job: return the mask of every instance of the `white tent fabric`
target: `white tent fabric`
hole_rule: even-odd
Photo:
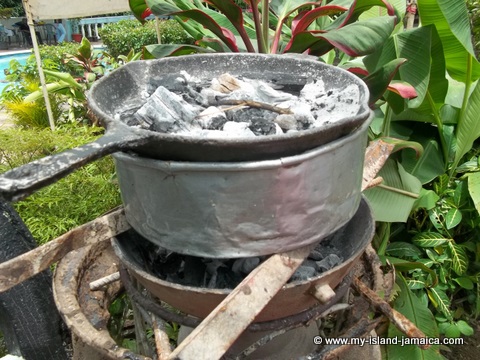
[[[107,14],[119,12],[130,11],[128,0],[24,0],[27,4],[34,20],[61,19],[81,17],[96,15]]]

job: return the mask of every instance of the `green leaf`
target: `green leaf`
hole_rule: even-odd
[[[129,4],[130,8],[134,15],[140,22],[144,23],[145,21],[145,17],[147,17],[149,13],[145,0],[129,0]]]
[[[433,191],[422,188],[421,192],[419,197],[415,203],[412,210],[417,210],[415,209],[423,208],[427,210],[429,210],[433,209],[436,205],[438,200],[440,199],[438,195]]]
[[[450,75],[455,79],[459,81],[465,81],[467,73],[467,59],[469,55],[475,58],[471,37],[470,24],[465,2],[463,1],[441,0],[422,0],[418,2],[418,9],[421,22],[423,26],[430,25],[434,25],[437,29],[443,45],[447,69]],[[480,76],[480,64],[474,59],[472,71],[472,79],[467,80],[477,80]]]
[[[367,76],[363,80],[367,85],[370,91],[369,105],[373,105],[384,93],[401,65],[405,63],[406,59],[396,59],[391,61]]]
[[[434,338],[439,336],[438,330],[434,316],[428,308],[408,287],[405,279],[401,274],[397,274],[397,283],[400,289],[399,294],[395,300],[394,304],[394,308],[405,316],[417,326],[427,337]],[[385,349],[387,359],[427,359],[431,360],[436,359],[440,360],[439,346],[435,345],[426,350],[422,350],[418,347],[413,345],[408,345],[404,346],[386,346]],[[388,337],[394,338],[395,337],[401,338],[405,335],[397,329],[393,324],[390,324],[388,330]]]
[[[413,137],[412,140],[419,141],[423,146],[424,152],[419,158],[415,158],[414,153],[407,151],[402,152],[402,164],[408,172],[415,176],[420,180],[422,184],[426,184],[445,172],[445,168],[442,151],[439,148],[438,142],[430,138],[431,139]]]
[[[432,209],[428,212],[429,214],[429,218],[432,223],[437,230],[438,231],[442,233],[447,231],[444,225],[444,223],[445,219],[444,214],[440,208],[437,207]]]
[[[458,182],[456,187],[454,191],[453,202],[454,200],[454,205],[458,208],[460,208],[465,205],[468,198],[467,180],[463,180]]]
[[[434,232],[423,232],[414,236],[412,241],[415,245],[426,248],[427,247],[435,247],[443,244],[450,241],[450,239],[438,233]]]
[[[476,173],[469,174],[468,179],[468,188],[471,199],[472,199],[476,209],[479,214],[480,214],[480,172],[476,172]]]
[[[350,56],[356,56],[365,55],[371,53],[390,36],[394,28],[394,17],[379,17],[376,18],[350,24],[344,27],[327,32],[318,34],[309,32],[301,32],[293,36],[289,43],[285,48],[285,52],[289,52],[302,53],[309,49],[311,55],[322,55],[329,51],[334,47],[344,52]]]
[[[460,160],[466,153],[472,149],[473,142],[480,137],[480,122],[478,117],[480,113],[480,82],[478,82],[469,98],[465,111],[465,115],[458,125],[456,131],[457,149],[455,155],[454,164],[458,164]]]
[[[426,259],[420,259],[417,261],[406,261],[402,259],[390,256],[386,257],[382,256],[379,256],[382,261],[382,263],[386,263],[386,259],[392,264],[393,264],[396,270],[397,271],[401,272],[415,270],[421,270],[429,274],[431,278],[431,283],[427,285],[435,287],[438,283],[438,279],[436,273],[425,264]],[[424,281],[424,285],[426,284]]]
[[[459,328],[457,327],[455,323],[447,323],[444,330],[445,336],[448,338],[457,338],[461,336],[461,332]]]
[[[368,70],[371,72],[379,68],[384,64],[397,58],[402,58],[407,60],[406,64],[401,67],[399,71],[399,79],[412,85],[416,89],[417,97],[407,102],[409,108],[419,108],[420,113],[430,115],[432,111],[431,107],[426,98],[428,93],[435,103],[443,103],[448,89],[448,82],[445,77],[445,64],[443,58],[443,49],[438,34],[433,26],[423,26],[407,31],[398,33],[391,37],[374,53],[364,58],[364,62]],[[410,118],[412,117],[403,117],[403,119]]]
[[[413,279],[407,279],[406,282],[409,289],[414,290],[424,289],[426,286],[425,282],[421,280]]]
[[[461,275],[465,274],[468,268],[469,261],[466,253],[463,247],[457,244],[456,245],[453,241],[448,243],[448,248],[451,256],[452,264],[452,268],[457,275]]]
[[[175,12],[179,11],[182,9],[177,5],[181,5],[182,1],[178,1],[172,0],[174,1],[162,0],[145,0],[147,6],[151,9],[152,13],[158,16],[166,16],[170,15]]]
[[[245,24],[242,10],[234,1],[230,0],[211,0],[208,2],[216,7],[221,14],[225,15],[234,27],[238,32],[243,40],[245,45],[249,51],[254,51],[253,46],[245,29],[244,24]]]
[[[384,184],[390,187],[402,190],[412,194],[414,196],[409,196],[392,190],[378,187],[367,189],[364,193],[368,199],[373,211],[376,221],[393,222],[405,222],[408,218],[415,202],[422,187],[420,181],[415,177],[407,173],[400,164],[390,158],[380,171],[378,175],[384,179]]]
[[[422,251],[412,244],[406,242],[402,242],[394,242],[390,243],[387,247],[387,254],[391,256],[402,258],[407,258],[418,259],[422,255]]]
[[[474,284],[472,280],[470,278],[466,277],[462,277],[458,278],[452,279],[456,282],[463,288],[469,290],[473,290],[474,286]]]
[[[456,324],[461,333],[466,336],[471,336],[474,334],[474,330],[469,324],[462,320],[459,320]]]
[[[447,213],[445,217],[445,224],[447,229],[451,229],[457,226],[461,222],[462,218],[462,214],[460,210],[456,208],[451,208]]]
[[[187,55],[193,53],[210,53],[215,51],[205,48],[192,45],[187,45],[165,44],[156,44],[154,45],[149,45],[145,47],[146,51],[150,54],[148,57],[159,58],[170,56],[174,56]]]
[[[451,311],[450,310],[450,301],[448,297],[445,292],[437,287],[427,289],[427,292],[431,301],[435,308],[436,308],[444,314],[447,319],[451,321],[453,320],[453,316]]]

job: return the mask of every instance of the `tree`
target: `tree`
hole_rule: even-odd
[[[10,15],[10,16],[15,17],[20,17],[25,16],[25,12],[23,7],[22,0],[0,0],[0,12],[4,9],[12,9]]]

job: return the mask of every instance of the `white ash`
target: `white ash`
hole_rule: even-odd
[[[134,115],[133,120],[130,108],[117,117],[129,125],[160,132],[176,133],[188,136],[219,138],[248,137],[255,136],[280,136],[285,133],[321,127],[357,114],[360,108],[360,91],[357,85],[352,84],[342,89],[327,89],[323,81],[318,80],[307,83],[297,95],[276,89],[274,85],[262,80],[234,77],[229,74],[223,74],[209,82],[194,78],[183,71],[179,74],[169,74],[162,77],[162,86],[158,87]],[[239,123],[245,125],[233,125],[232,122]]]

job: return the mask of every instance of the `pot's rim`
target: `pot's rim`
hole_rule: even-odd
[[[372,210],[365,197],[362,195],[361,203],[356,214],[360,214],[368,213],[368,223],[364,224],[365,228],[365,234],[362,245],[347,259],[340,264],[327,271],[306,280],[297,281],[293,281],[284,285],[282,289],[289,289],[295,287],[307,285],[317,282],[323,278],[327,278],[336,272],[352,263],[354,261],[359,258],[369,244],[374,235],[375,229],[375,224]],[[136,262],[132,261],[130,257],[126,257],[121,249],[118,238],[114,237],[111,240],[112,247],[122,263],[126,265],[127,268],[148,281],[170,288],[183,291],[187,291],[195,293],[205,293],[221,295],[228,295],[233,289],[216,289],[204,288],[178,284],[161,279],[151,274],[139,266]],[[352,234],[352,242],[354,237]],[[350,221],[356,217],[354,216]]]
[[[275,169],[282,167],[290,167],[304,162],[347,145],[360,139],[367,131],[373,118],[373,113],[371,113],[368,119],[359,127],[347,135],[344,136],[325,144],[319,146],[311,150],[308,150],[296,155],[282,157],[272,160],[243,161],[225,162],[207,162],[179,161],[163,160],[145,157],[133,152],[117,152],[112,155],[114,158],[122,162],[155,169],[163,169],[166,171],[209,171],[213,172],[224,171],[251,171]]]

